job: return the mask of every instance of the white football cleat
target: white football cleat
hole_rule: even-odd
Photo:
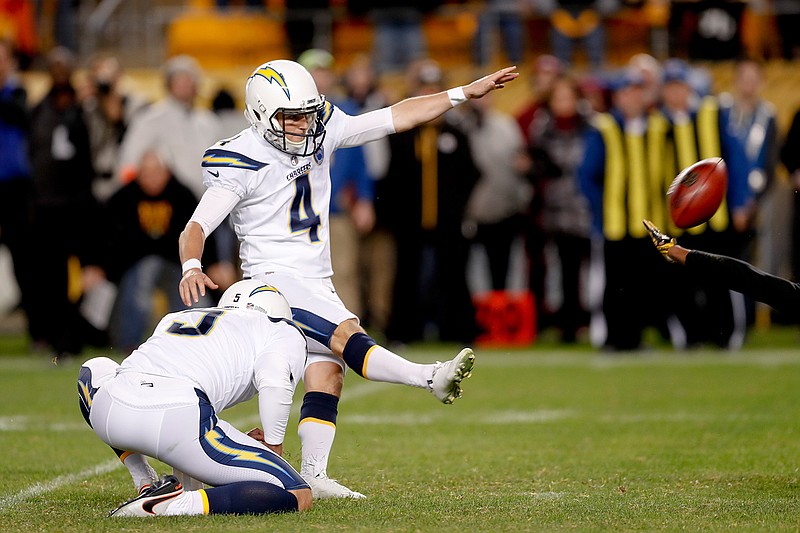
[[[169,475],[163,477],[158,481],[141,491],[140,495],[124,503],[108,514],[108,517],[148,517],[163,514],[164,511],[175,498],[184,492],[184,488],[175,476]]]
[[[334,479],[328,478],[324,472],[313,477],[309,476],[304,478],[310,486],[312,490],[313,499],[347,498],[356,499],[363,499],[367,497],[363,494],[352,490],[344,486]]]
[[[471,376],[471,370],[474,364],[475,358],[473,351],[469,348],[464,348],[456,357],[449,361],[445,362],[437,362],[434,368],[431,380],[429,380],[429,389],[432,394],[443,403],[450,404],[462,396],[462,390],[460,386],[461,381]]]

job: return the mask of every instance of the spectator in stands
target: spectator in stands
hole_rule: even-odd
[[[781,160],[789,174],[791,185],[795,192],[794,196],[792,235],[792,263],[793,279],[800,280],[800,108],[795,113],[780,152]]]
[[[318,87],[321,85],[325,90],[320,89],[320,92],[325,95],[326,99],[336,103],[340,103],[342,99],[341,89],[339,85],[338,77],[334,69],[334,57],[329,51],[317,48],[312,48],[304,51],[297,57],[297,62],[304,66],[312,75]]]
[[[32,341],[36,339],[30,329],[36,317],[34,294],[31,288],[33,262],[37,261],[30,246],[34,243],[30,235],[32,219],[32,189],[31,168],[28,156],[28,142],[27,137],[30,126],[30,119],[27,106],[27,93],[15,74],[15,64],[12,45],[10,41],[0,39],[0,144],[4,151],[4,161],[0,168],[0,244],[5,244],[9,250],[13,264],[15,278],[20,289],[21,306],[29,320],[29,329]]]
[[[428,324],[438,330],[438,339],[444,341],[470,342],[476,334],[475,315],[466,280],[466,267],[470,242],[461,234],[466,205],[479,173],[472,158],[468,139],[460,130],[452,125],[445,114],[430,123],[390,137],[391,157],[383,188],[388,200],[380,206],[395,238],[397,249],[397,268],[391,318],[386,332],[388,339],[405,343],[424,339]],[[430,59],[419,65],[412,95],[434,94],[445,87],[439,65]]]
[[[681,55],[685,54],[684,47],[688,46],[688,57],[692,60],[730,60],[742,56],[742,29],[743,13],[748,4],[739,0],[697,0],[689,2],[672,2],[669,23],[672,55]]]
[[[746,157],[748,165],[747,180],[751,194],[757,198],[761,197],[767,189],[775,176],[778,154],[776,114],[774,106],[760,96],[764,81],[761,64],[755,60],[744,59],[737,61],[733,92],[721,94],[719,98],[721,127],[738,141],[739,148]]]
[[[219,9],[227,9],[233,7],[241,7],[262,9],[266,6],[264,0],[215,0],[216,7]]]
[[[737,61],[732,93],[724,93],[719,96],[720,110],[720,128],[730,134],[738,143],[738,149],[747,159],[747,182],[753,201],[752,206],[750,236],[751,246],[744,247],[740,258],[756,264],[761,268],[773,272],[778,271],[785,247],[776,243],[775,234],[785,222],[775,207],[775,202],[782,191],[769,192],[774,181],[780,148],[777,137],[776,113],[773,105],[760,97],[764,79],[761,65],[757,60],[744,59]],[[754,311],[752,301],[748,301],[748,311],[751,316]]]
[[[371,232],[375,222],[373,178],[367,172],[363,146],[338,149],[331,164],[331,200],[329,221],[333,278],[337,293],[347,308],[358,316],[362,314],[362,302],[359,267],[360,247],[361,236]],[[333,70],[334,57],[328,52],[317,48],[302,52],[298,60],[311,74],[315,81],[319,92],[324,95],[341,110],[352,115],[361,113],[356,106],[348,102],[341,102],[335,95],[336,76]]]
[[[534,118],[539,110],[546,105],[546,101],[552,91],[554,82],[564,71],[561,61],[552,55],[541,55],[535,60],[531,82],[531,100],[518,114],[516,118],[526,142],[526,146],[530,146],[533,133],[533,124]],[[530,288],[537,300],[537,305],[542,303],[541,296],[544,290],[545,277],[544,258],[544,238],[542,228],[537,224],[541,218],[537,216],[541,207],[541,197],[534,191],[533,202],[530,207],[527,227],[525,231],[525,244],[529,262],[529,278]],[[539,313],[538,320],[539,326],[544,326],[543,315]]]
[[[635,55],[629,60],[628,65],[639,70],[644,80],[644,88],[646,104],[648,110],[655,110],[661,105],[661,96],[663,81],[663,70],[659,61],[654,57],[648,54],[640,53]]]
[[[199,198],[205,190],[197,166],[206,148],[215,143],[220,136],[220,122],[213,113],[196,105],[196,98],[202,74],[196,60],[190,56],[182,55],[171,58],[164,66],[164,74],[167,96],[138,115],[132,120],[122,144],[118,172],[124,183],[137,174],[137,166],[146,151],[157,149],[170,160],[175,177],[190,189]]]
[[[130,125],[121,147],[119,173],[123,182],[130,181],[138,172],[138,165],[147,151],[158,150],[169,163],[172,174],[198,198],[205,192],[201,173],[197,172],[197,166],[201,161],[204,151],[221,137],[222,129],[220,121],[211,111],[197,106],[196,99],[202,74],[196,60],[190,56],[182,55],[171,58],[164,66],[164,72],[167,96],[136,116]],[[234,263],[235,253],[229,249],[233,246],[233,231],[227,223],[220,226],[220,234],[229,234],[217,238],[220,277],[215,279],[221,292],[238,278]]]
[[[38,50],[38,43],[36,33],[35,9],[32,1],[28,0],[0,2],[0,40],[7,40],[18,61],[18,66],[24,70],[28,68]]]
[[[590,216],[587,201],[580,192],[577,176],[577,170],[584,156],[585,135],[589,126],[588,117],[581,112],[579,89],[575,80],[567,76],[560,76],[556,81],[544,107],[537,112],[532,125],[531,156],[533,162],[531,175],[540,205],[539,220],[535,223],[533,231],[542,231],[546,242],[552,245],[558,254],[557,266],[544,261],[544,269],[558,268],[560,281],[561,305],[553,323],[560,329],[563,342],[575,342],[579,328],[588,325],[588,316],[582,303],[581,272],[588,262],[590,249]],[[546,296],[542,286],[536,295],[539,301],[540,316],[547,308],[542,303]],[[538,280],[542,277],[538,274],[532,277]]]
[[[531,134],[530,130],[534,115],[538,109],[542,107],[547,96],[552,91],[552,86],[555,80],[564,70],[561,61],[552,55],[541,55],[536,59],[533,69],[533,74],[531,78],[531,90],[530,101],[517,115],[517,121],[525,139],[529,144]]]
[[[525,142],[513,117],[493,108],[492,97],[487,97],[463,107],[462,130],[468,133],[473,158],[480,172],[480,177],[471,194],[466,211],[466,225],[471,237],[484,248],[488,257],[491,283],[491,289],[499,291],[506,290],[512,245],[523,232],[523,221],[522,214],[527,208],[532,196],[532,188],[523,175],[528,166]]]
[[[380,213],[376,210],[375,225],[372,230],[361,238],[360,247],[360,261],[361,291],[363,300],[361,322],[374,331],[383,334],[386,329],[392,304],[392,293],[395,274],[395,251],[394,242]],[[345,72],[344,79],[346,98],[341,104],[352,114],[360,114],[385,107],[390,104],[388,97],[379,87],[377,75],[370,59],[364,54],[355,57]],[[388,138],[382,138],[362,146],[368,175],[373,178],[375,195],[382,194],[381,189],[387,171],[390,155]]]
[[[118,180],[113,179],[115,170],[120,153],[120,146],[133,117],[145,107],[146,101],[134,94],[124,91],[120,85],[122,69],[117,57],[106,54],[100,54],[90,60],[85,81],[80,97],[86,123],[90,137],[93,167],[95,172],[92,188],[96,198],[103,203],[122,185]]]
[[[173,248],[196,206],[198,200],[189,189],[174,178],[167,164],[156,151],[146,151],[137,167],[139,171],[135,179],[124,186],[110,198],[105,207],[104,219],[108,234],[108,248],[99,260],[107,278],[118,285],[119,290],[111,327],[112,344],[126,353],[137,347],[150,328],[152,322],[162,315],[164,310],[154,310],[154,292],[160,289],[167,299],[169,313],[184,308],[179,295],[174,289],[181,279],[181,264]],[[204,264],[214,265],[216,246],[210,246],[205,248],[211,255],[204,258]],[[205,305],[214,305],[209,297]]]
[[[773,11],[780,36],[783,58],[787,60],[793,60],[800,59],[800,3],[795,0],[772,0]]]
[[[442,4],[442,0],[384,0],[379,3],[367,0],[348,0],[348,6],[352,14],[368,14],[374,25],[375,33],[373,52],[379,72],[402,72],[415,60],[425,57],[427,53],[426,39],[423,30],[423,19],[426,13],[431,12]]]
[[[80,0],[56,0],[53,16],[53,36],[56,45],[67,49],[74,53],[78,53],[78,12]]]
[[[93,175],[89,135],[71,78],[75,57],[66,48],[54,48],[47,57],[50,88],[43,100],[33,109],[31,117],[30,146],[35,196],[35,214],[34,241],[47,250],[47,261],[37,260],[33,269],[36,280],[48,279],[47,285],[36,284],[40,288],[32,297],[38,302],[47,302],[47,308],[38,310],[31,327],[33,338],[39,340],[44,339],[58,353],[80,353],[84,341],[79,328],[80,319],[76,302],[78,296],[74,290],[69,294],[71,277],[75,287],[80,272],[74,259],[86,257],[96,245],[94,239],[98,208],[92,195],[91,186]]]
[[[525,43],[524,13],[528,5],[528,1],[518,0],[486,0],[478,17],[478,27],[475,38],[474,45],[476,64],[484,66],[491,62],[495,48],[493,44],[495,33],[501,39],[505,49],[505,54],[511,64],[519,64],[523,59],[523,54]]]
[[[606,81],[602,76],[595,74],[585,74],[579,78],[578,83],[581,98],[580,103],[585,109],[581,110],[588,116],[598,113],[603,113],[608,111],[611,105],[611,92]]]
[[[727,164],[729,177],[728,185],[730,220],[717,226],[712,218],[712,225],[715,231],[721,231],[730,224],[736,232],[743,233],[749,228],[752,216],[751,194],[747,183],[748,163],[735,136],[722,126],[718,100],[715,96],[710,95],[700,98],[692,84],[693,78],[692,70],[688,63],[679,59],[669,59],[664,64],[664,84],[662,92],[662,113],[670,122],[672,129],[672,135],[675,140],[672,144],[678,166],[672,174],[702,158],[711,157],[723,157]],[[678,142],[685,135],[694,142],[686,143]],[[723,250],[730,255],[737,255],[735,250]],[[701,248],[712,251],[708,245]]]
[[[663,299],[654,298],[648,290],[654,279],[666,279],[668,273],[658,255],[653,253],[649,237],[641,222],[644,213],[664,213],[666,207],[665,190],[659,185],[660,175],[656,172],[661,152],[652,153],[652,149],[662,145],[664,138],[655,136],[660,132],[647,116],[643,77],[637,69],[627,68],[613,80],[614,104],[611,112],[597,115],[585,139],[585,154],[578,169],[579,184],[590,205],[593,235],[604,245],[602,249],[592,247],[592,253],[598,252],[604,267],[605,284],[602,301],[602,316],[605,326],[599,314],[592,318],[592,343],[610,350],[634,350],[642,348],[643,331],[652,324],[665,331],[669,309]],[[591,283],[598,283],[600,279],[593,277]]]
[[[386,106],[390,103],[387,95],[380,89],[377,74],[372,62],[367,55],[361,54],[354,58],[344,74],[344,84],[345,98],[341,103],[358,114],[378,109]],[[368,171],[376,180],[385,175],[388,160],[388,141],[384,138],[364,145],[365,154]]]
[[[564,65],[572,65],[574,47],[578,42],[582,43],[590,64],[595,70],[604,67],[606,50],[605,33],[603,19],[619,9],[620,5],[619,0],[533,0],[541,12],[549,17],[551,22],[551,40],[552,52]]]
[[[687,246],[732,256],[740,257],[752,220],[753,207],[752,196],[747,184],[748,164],[738,140],[722,123],[717,97],[711,95],[698,98],[691,85],[690,68],[686,61],[671,59],[664,63],[663,116],[668,122],[668,161],[678,165],[667,171],[664,180],[670,180],[682,169],[701,159],[721,156],[726,162],[728,173],[728,186],[726,200],[709,222],[685,234],[680,238]],[[676,281],[672,300],[675,313],[685,331],[687,345],[691,347],[710,342],[720,347],[738,349],[744,341],[746,322],[744,296],[720,287],[702,286],[689,278]],[[670,234],[680,234],[676,227]]]
[[[241,109],[237,108],[235,100],[232,94],[226,88],[220,88],[215,95],[212,100],[211,106],[212,110],[217,117],[220,123],[220,130],[222,138],[232,137],[248,127],[249,125]]]
[[[332,25],[331,4],[330,0],[284,0],[285,10],[285,27],[289,43],[291,57],[298,58],[302,52],[320,45],[320,36],[324,36],[332,31]]]

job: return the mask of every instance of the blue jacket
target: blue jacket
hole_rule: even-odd
[[[341,195],[346,194],[352,194],[355,199],[374,201],[374,180],[367,170],[363,147],[358,146],[339,149],[334,154],[330,170],[331,180],[331,203],[330,210],[331,214],[338,214],[346,210],[347,206],[346,198]],[[336,105],[347,114],[356,114],[358,111],[354,104],[346,101]]]
[[[24,89],[13,83],[8,82],[0,88],[0,148],[3,154],[3,163],[0,167],[0,182],[9,181],[15,179],[31,179],[31,168],[28,156],[28,149],[27,132],[29,124],[29,118],[26,105],[26,94]]]
[[[720,116],[721,130],[731,139],[730,143],[735,143],[736,151],[742,153],[743,159],[727,161],[729,168],[733,164],[746,164],[745,168],[741,170],[747,179],[750,192],[756,195],[762,194],[775,175],[778,157],[777,140],[777,129],[775,109],[769,102],[761,101],[753,114],[748,116],[743,116],[736,111],[732,97],[726,95],[720,97]],[[764,181],[758,183],[748,179],[755,174],[760,175]]]

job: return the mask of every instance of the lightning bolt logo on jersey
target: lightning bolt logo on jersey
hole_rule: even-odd
[[[376,111],[370,122],[346,114],[327,101],[318,117],[325,125],[326,137],[316,152],[307,156],[290,155],[276,148],[259,135],[254,128],[248,128],[235,137],[221,141],[205,152],[203,166],[214,165],[220,176],[204,171],[204,182],[207,188],[219,187],[235,193],[240,199],[231,212],[231,221],[240,239],[240,254],[244,277],[254,277],[267,272],[281,272],[309,278],[324,278],[332,275],[329,238],[329,212],[331,197],[330,167],[331,155],[339,146],[354,146],[392,133],[391,113],[388,109]],[[249,167],[247,162],[259,162]]]

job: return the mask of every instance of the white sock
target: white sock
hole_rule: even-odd
[[[130,453],[126,452],[127,455],[123,454],[122,462],[128,470],[138,493],[144,485],[149,485],[158,480],[158,476],[154,469],[149,464],[146,457],[139,453]]]
[[[156,513],[164,516],[191,515],[200,515],[204,514],[204,505],[203,498],[199,491],[185,491],[169,502],[166,508],[160,513]]]
[[[173,467],[173,474],[179,481],[183,486],[185,491],[194,491],[199,490],[204,488],[204,484],[179,470]]]
[[[428,382],[432,375],[435,364],[420,364],[409,361],[381,346],[377,345],[369,349],[364,366],[364,377],[372,381],[376,381],[407,385],[422,388],[428,388]]]
[[[331,448],[335,437],[336,429],[332,423],[325,422],[307,418],[302,420],[298,428],[298,433],[301,443],[302,453],[300,474],[304,477],[315,477],[321,474],[325,475]]]

